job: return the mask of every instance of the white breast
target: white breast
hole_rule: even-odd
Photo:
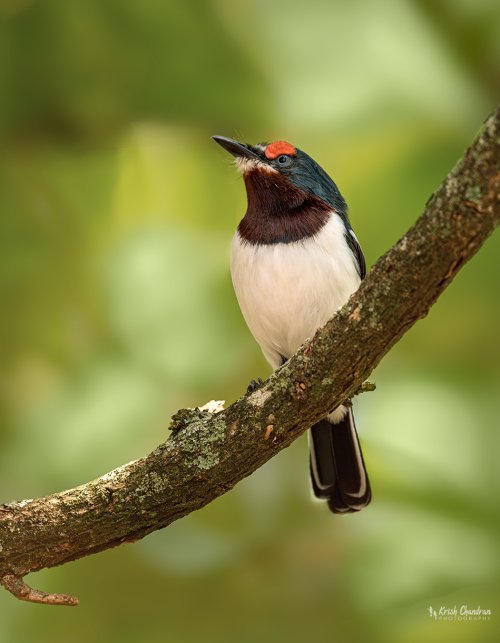
[[[344,224],[338,215],[332,214],[328,222],[315,237],[287,244],[261,245],[252,245],[242,240],[238,232],[234,236],[232,246],[231,269],[233,284],[242,313],[248,326],[270,364],[276,369],[281,363],[281,357],[288,358],[330,318],[348,299],[359,286],[360,278],[356,270],[354,258],[344,236],[345,232]]]

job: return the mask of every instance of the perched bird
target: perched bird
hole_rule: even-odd
[[[358,287],[366,272],[364,256],[348,220],[347,205],[334,182],[310,156],[285,141],[250,146],[222,136],[213,136],[215,141],[234,156],[237,168],[243,177],[247,192],[248,208],[235,233],[232,244],[231,273],[235,292],[245,321],[273,369],[278,368],[340,308]],[[370,502],[371,492],[351,408],[340,406],[310,429],[310,469],[313,492],[317,498],[327,500],[332,513],[358,512]]]

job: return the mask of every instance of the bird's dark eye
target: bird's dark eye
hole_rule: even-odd
[[[286,167],[290,165],[292,161],[290,156],[283,154],[279,156],[278,156],[277,160],[278,164],[282,167]]]

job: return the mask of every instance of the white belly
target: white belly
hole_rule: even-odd
[[[261,245],[251,245],[241,240],[238,231],[234,236],[232,246],[231,271],[234,288],[243,315],[248,326],[270,364],[276,369],[281,363],[281,357],[290,358],[305,340],[312,337],[317,329],[325,324],[359,286],[360,280],[352,253],[344,238],[344,224],[337,215],[333,215],[328,222],[315,237],[287,244]]]

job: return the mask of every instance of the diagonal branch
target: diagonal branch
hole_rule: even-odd
[[[472,257],[500,221],[500,108],[488,118],[473,144],[426,205],[424,213],[402,239],[377,262],[353,297],[305,346],[257,390],[233,403],[227,410],[211,413],[197,409],[179,411],[172,420],[173,436],[148,455],[81,486],[43,498],[0,506],[0,582],[19,598],[57,604],[76,604],[75,599],[31,590],[21,578],[30,572],[57,565],[124,543],[134,541],[206,505],[270,459],[343,400],[352,396],[385,354],[418,319],[424,316],[464,263]]]

